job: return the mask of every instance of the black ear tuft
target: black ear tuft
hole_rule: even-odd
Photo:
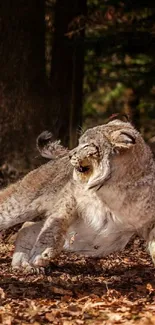
[[[39,148],[39,150],[40,150],[46,146],[49,142],[53,142],[54,141],[54,137],[52,133],[48,131],[44,131],[37,137],[36,144],[37,148]]]

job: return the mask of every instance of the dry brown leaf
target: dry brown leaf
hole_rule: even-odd
[[[2,320],[2,324],[5,325],[12,325],[12,323],[13,317],[10,315],[4,314],[3,313],[1,317]]]
[[[5,293],[3,289],[1,287],[0,290],[0,297],[1,299],[5,299]]]
[[[56,287],[52,286],[51,289],[51,290],[53,293],[67,296],[72,296],[73,294],[71,290],[60,288],[62,287]]]
[[[150,283],[147,283],[146,288],[149,292],[149,294],[150,294],[155,291],[155,290]]]
[[[50,313],[51,312],[45,314],[45,317],[49,322],[53,322],[55,318],[55,316],[52,312]]]

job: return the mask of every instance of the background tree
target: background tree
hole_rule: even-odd
[[[48,125],[47,121],[47,110],[50,109],[50,100],[45,77],[44,32],[45,28],[44,21],[44,0],[26,0],[13,2],[12,0],[1,1],[0,8],[0,97],[0,139],[1,161],[7,160],[21,163],[22,161],[30,163],[32,152],[35,146],[35,139],[38,134],[42,130]]]
[[[72,20],[80,14],[84,14],[86,9],[86,1],[81,0],[71,1],[62,1],[58,0],[54,8],[55,12],[55,29],[53,38],[52,53],[52,69],[50,77],[51,81],[47,79],[45,68],[45,0],[28,0],[18,1],[5,0],[0,5],[0,109],[0,133],[1,163],[6,160],[20,166],[24,162],[27,166],[31,163],[35,161],[34,156],[35,140],[38,134],[43,130],[48,129],[52,130],[54,134],[62,139],[65,144],[69,145],[69,139],[72,133],[72,143],[75,143],[77,125],[81,122],[82,100],[82,86],[84,53],[83,46],[79,48],[76,41],[78,38],[79,34],[75,37],[70,37],[66,35],[69,31]],[[83,31],[79,35],[85,35]]]
[[[56,110],[56,115],[57,133],[63,141],[64,144],[69,144],[71,148],[77,143],[77,127],[81,125],[82,115],[82,93],[83,83],[84,61],[84,24],[86,12],[86,0],[57,0],[55,8],[55,16],[54,31],[52,47],[52,56],[51,73],[50,78],[52,89],[51,95],[52,105]],[[83,21],[82,28],[78,26],[79,19]],[[48,118],[53,119],[53,115]],[[59,119],[61,115],[61,123]]]
[[[44,40],[44,0],[32,0],[15,1],[7,0],[1,2],[0,7],[0,96],[0,139],[1,161],[16,159],[16,162],[27,161],[28,164],[31,158],[32,150],[35,146],[35,137],[47,124],[47,113],[48,101],[46,95],[45,71]]]

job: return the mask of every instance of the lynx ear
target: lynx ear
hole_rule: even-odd
[[[49,142],[53,142],[54,141],[54,137],[52,133],[48,131],[44,131],[37,137],[36,144],[37,148],[39,151],[43,151],[42,150]]]
[[[51,147],[54,142],[54,137],[52,133],[47,131],[43,131],[37,138],[36,142],[36,146],[42,157],[49,159],[53,159],[53,146],[51,149]]]
[[[111,141],[114,146],[115,149],[119,151],[119,150],[124,149],[128,149],[135,145],[136,141],[136,135],[134,131],[135,130],[120,131],[119,129],[118,131],[114,131],[111,136]]]

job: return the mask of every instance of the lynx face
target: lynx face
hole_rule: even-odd
[[[133,156],[135,149],[133,150],[134,146],[136,148],[138,141],[138,149],[140,152],[140,145],[143,140],[138,131],[135,130],[133,126],[129,123],[124,122],[116,120],[104,125],[98,126],[94,128],[88,130],[83,134],[79,140],[79,145],[70,153],[71,163],[74,167],[74,171],[73,175],[74,179],[83,183],[86,183],[88,188],[92,188],[96,186],[101,187],[108,179],[112,178],[116,179],[118,174],[120,175],[124,168],[125,161],[127,161],[129,157]]]
[[[104,179],[108,178],[110,171],[109,162],[107,165],[109,154],[110,156],[110,149],[111,149],[108,142],[106,138],[104,138],[105,148],[105,152],[102,152],[101,147],[100,141],[96,142],[92,141],[88,143],[80,143],[78,147],[73,150],[70,155],[71,159],[71,163],[74,167],[73,177],[76,181],[80,181],[82,183],[86,183],[88,187],[92,187],[96,185],[98,185],[98,180],[103,181],[103,178]],[[103,161],[105,162],[104,165],[104,170],[103,167]],[[105,161],[106,158],[106,163]]]

